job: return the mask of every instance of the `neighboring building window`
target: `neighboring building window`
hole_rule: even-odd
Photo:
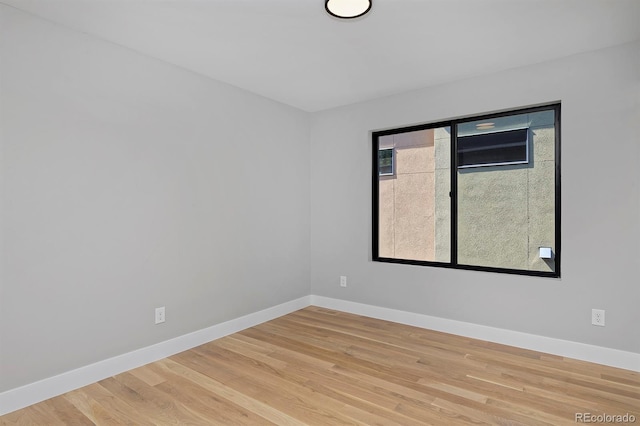
[[[373,133],[374,167],[373,192],[373,259],[377,261],[460,268],[553,277],[560,277],[560,104],[545,106]]]
[[[393,148],[380,148],[378,151],[378,172],[379,176],[388,176],[394,174],[394,152]]]
[[[467,136],[459,136],[457,142],[458,164],[458,168],[471,167],[518,164],[528,163],[528,128],[520,129],[488,133],[480,133]]]

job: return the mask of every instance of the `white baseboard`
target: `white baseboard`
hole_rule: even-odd
[[[211,341],[301,309],[310,305],[310,295],[234,319],[191,333],[105,360],[11,390],[0,393],[0,416],[14,411],[127,371],[176,354]]]
[[[502,344],[523,348],[555,355],[591,362],[640,372],[640,354],[564,340],[475,324],[425,315],[342,300],[312,295],[311,300],[312,305],[399,323]]]
[[[640,372],[640,354],[491,327],[425,315],[319,296],[310,295],[228,321],[191,333],[83,367],[46,379],[0,393],[0,416],[11,412],[152,362],[174,355],[178,353],[312,305],[419,327],[518,347]]]

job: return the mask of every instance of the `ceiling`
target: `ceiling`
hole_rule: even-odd
[[[5,4],[209,77],[307,111],[317,111],[498,71],[532,64],[640,39],[640,0],[373,0],[373,10],[365,17],[349,21],[332,18],[324,10],[324,0],[0,0]]]

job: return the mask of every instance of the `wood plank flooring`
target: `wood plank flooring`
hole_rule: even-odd
[[[194,425],[347,425],[455,425],[478,424],[519,425],[559,425],[576,423],[576,413],[613,416],[629,414],[640,424],[640,373],[634,372],[432,331],[315,307],[304,309],[151,364],[113,377],[1,417],[0,425],[115,425],[128,424],[151,425],[185,424]]]

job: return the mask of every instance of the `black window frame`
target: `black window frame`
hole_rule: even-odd
[[[561,124],[561,102],[554,102],[547,104],[506,110],[494,113],[488,113],[423,124],[376,131],[372,131],[373,164],[372,177],[372,260],[378,262],[437,267],[531,276],[554,278],[561,278]],[[458,243],[458,212],[457,205],[458,143],[457,139],[458,125],[467,122],[492,119],[514,115],[538,112],[549,110],[554,110],[555,163],[554,172],[555,183],[554,206],[555,246],[554,251],[555,271],[542,271],[459,264],[457,259]],[[449,262],[429,261],[383,257],[379,256],[379,188],[378,157],[379,137],[437,128],[449,127],[451,131],[450,158],[451,156],[450,197],[451,230],[450,258]],[[529,153],[526,160],[529,161]],[[527,140],[527,149],[529,144]]]

